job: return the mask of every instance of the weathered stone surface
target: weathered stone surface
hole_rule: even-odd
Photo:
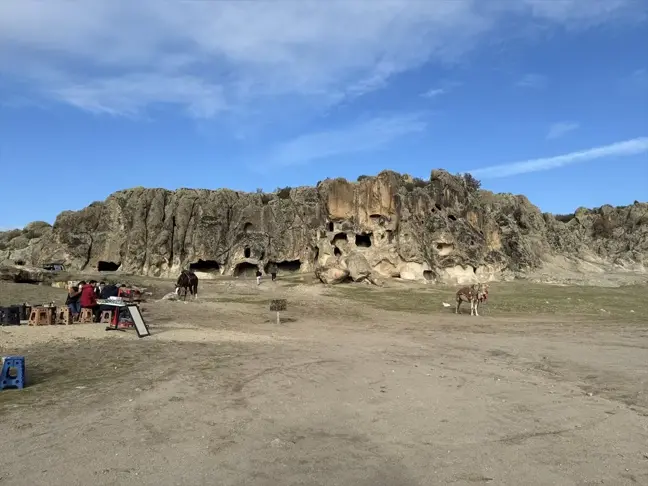
[[[356,251],[345,257],[342,261],[343,268],[346,268],[351,279],[356,282],[365,280],[372,274],[372,270],[366,258],[360,252]]]
[[[389,171],[351,183],[343,179],[326,179],[316,186],[286,189],[270,194],[236,192],[229,190],[176,190],[134,188],[116,193],[81,210],[61,212],[53,226],[37,221],[24,229],[0,233],[0,261],[38,266],[48,262],[63,262],[69,270],[115,270],[155,276],[175,276],[183,268],[190,266],[203,278],[216,274],[241,275],[277,266],[280,271],[313,272],[316,267],[341,269],[360,254],[363,271],[352,269],[352,278],[363,279],[367,263],[372,279],[400,277],[406,279],[458,282],[511,278],[541,267],[553,257],[561,256],[601,266],[644,273],[648,259],[648,202],[618,208],[578,209],[573,216],[561,217],[541,213],[526,197],[475,190],[465,178],[434,169],[428,182]]]
[[[0,267],[0,280],[18,283],[49,283],[57,275],[53,272],[36,268],[2,264]]]
[[[326,284],[339,284],[345,282],[349,277],[349,270],[336,266],[325,265],[321,266],[317,266],[314,273],[320,281]]]

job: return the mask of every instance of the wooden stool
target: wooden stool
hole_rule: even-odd
[[[105,310],[101,312],[100,320],[99,322],[103,324],[110,324],[112,321],[113,314],[111,310]]]
[[[59,325],[68,325],[72,324],[72,316],[70,310],[68,306],[58,307],[56,315],[57,317],[55,322]]]
[[[50,307],[32,307],[28,323],[29,325],[34,326],[52,325],[54,322],[54,309]]]
[[[89,308],[82,308],[81,311],[79,319],[79,323],[93,323],[94,319],[93,310]]]

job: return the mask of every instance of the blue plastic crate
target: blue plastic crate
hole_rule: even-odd
[[[23,389],[25,385],[25,379],[26,375],[25,370],[25,358],[21,356],[5,356],[7,357],[2,357],[0,377],[0,390],[12,388],[19,389]],[[10,370],[14,370],[13,376],[10,376]]]

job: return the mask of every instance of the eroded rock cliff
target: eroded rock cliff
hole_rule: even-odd
[[[32,223],[23,230],[0,233],[0,261],[35,265],[59,261],[71,269],[117,270],[155,276],[175,275],[186,266],[200,272],[242,276],[276,264],[280,273],[292,271],[312,272],[318,267],[348,269],[348,274],[365,280],[370,269],[372,279],[395,277],[456,282],[494,279],[539,268],[553,256],[557,255],[597,264],[608,264],[643,272],[648,261],[648,203],[639,203],[619,208],[578,209],[574,215],[556,217],[540,211],[523,196],[490,193],[476,188],[471,180],[434,169],[428,182],[388,171],[352,183],[343,179],[326,179],[314,187],[287,188],[270,194],[237,192],[229,190],[176,190],[134,188],[118,192],[79,211],[61,213],[52,227],[42,222]]]

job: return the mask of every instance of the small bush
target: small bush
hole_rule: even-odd
[[[427,186],[428,184],[426,181],[420,178],[414,178],[413,181],[413,185],[414,187],[423,188]]]
[[[474,192],[481,188],[481,182],[477,179],[471,174],[470,173],[466,173],[464,174],[463,175],[463,179],[466,186],[469,191]]]
[[[361,175],[357,177],[357,182],[361,182],[362,181],[370,178],[370,176],[366,175]]]
[[[556,220],[564,223],[568,223],[570,221],[575,218],[575,213],[570,213],[572,214],[558,214],[554,216]]]
[[[276,191],[279,198],[282,199],[287,200],[285,199],[290,199],[290,193],[292,188],[288,186],[283,188],[278,188]]]
[[[9,241],[22,235],[22,230],[20,229],[15,229],[4,232],[3,231],[1,235],[4,241]]]

